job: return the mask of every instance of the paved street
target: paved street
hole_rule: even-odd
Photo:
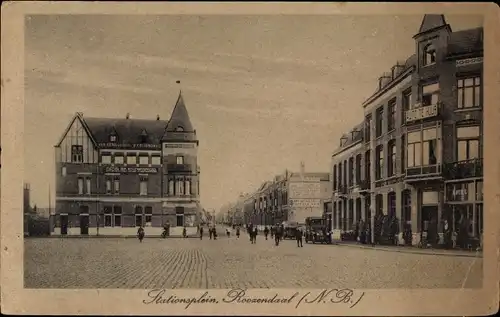
[[[255,245],[250,244],[248,237],[244,235],[239,239],[222,237],[215,241],[206,238],[202,241],[195,239],[145,239],[142,244],[135,239],[112,238],[104,239],[88,239],[34,238],[25,240],[25,287],[30,288],[225,288],[281,288],[304,287],[314,288],[333,287],[372,288],[434,288],[481,287],[483,258],[432,255],[373,250],[347,246],[317,245],[304,244],[304,248],[297,248],[295,241],[286,240],[277,248],[271,240],[265,241],[263,236],[259,236]]]

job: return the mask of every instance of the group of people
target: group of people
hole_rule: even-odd
[[[267,241],[270,234],[272,240],[274,237],[275,245],[278,246],[282,240],[284,236],[285,230],[284,226],[279,224],[270,227],[265,226],[263,231],[265,239]],[[258,233],[258,227],[250,223],[247,226],[247,231],[249,235],[251,244],[255,244]],[[299,227],[295,231],[295,236],[297,243],[297,247],[303,247],[303,241],[304,233]]]

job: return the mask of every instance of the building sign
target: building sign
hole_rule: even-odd
[[[300,208],[316,208],[321,206],[321,203],[319,199],[289,199],[289,202],[290,206]]]
[[[143,143],[139,144],[121,143],[116,143],[108,142],[106,143],[100,143],[97,145],[101,148],[110,149],[134,149],[141,150],[139,149],[149,150],[147,149],[160,150],[161,148],[162,147],[158,144],[151,144]]]
[[[446,200],[453,202],[465,202],[471,200],[473,200],[473,196],[475,191],[475,186],[474,182],[468,182],[464,183],[452,183],[447,185],[446,196],[447,194]]]
[[[481,63],[483,62],[483,57],[474,57],[476,58],[472,58],[457,60],[456,63],[456,67],[462,67],[471,65]]]
[[[164,146],[164,148],[177,148],[175,149],[182,148],[195,148],[195,144],[193,143],[165,143]]]
[[[293,199],[317,199],[321,198],[321,191],[320,182],[314,182],[316,183],[308,182],[290,182],[289,187],[289,197]]]
[[[159,169],[152,167],[123,167],[107,166],[103,169],[105,173],[157,173]]]
[[[435,103],[434,105],[424,106],[426,107],[420,107],[412,109],[406,111],[406,122],[409,122],[434,117],[438,115],[438,107]]]

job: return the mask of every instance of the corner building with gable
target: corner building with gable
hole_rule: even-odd
[[[181,93],[180,93],[169,120],[160,120],[159,115],[155,120],[133,119],[128,115],[124,118],[98,118],[86,117],[81,113],[76,113],[55,148],[56,174],[56,209],[54,217],[54,234],[71,235],[135,235],[139,226],[145,227],[146,235],[161,234],[164,224],[169,223],[171,235],[181,234],[183,227],[186,226],[188,234],[194,234],[200,220],[199,183],[200,170],[197,163],[198,140]]]

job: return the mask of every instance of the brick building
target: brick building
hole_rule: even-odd
[[[187,226],[190,233],[198,223],[200,217],[199,190],[199,169],[197,163],[198,142],[195,130],[192,125],[181,92],[169,120],[161,120],[159,116],[154,120],[133,119],[127,114],[126,118],[91,118],[78,113],[74,116],[55,148],[56,156],[56,209],[55,214],[56,234],[135,234],[137,226],[153,227],[146,230],[146,234],[160,234],[162,226],[168,222],[174,230]]]
[[[333,215],[332,227],[336,233],[350,229],[357,220],[364,219],[373,226],[376,213],[397,217],[401,228],[407,224],[411,225],[414,245],[431,230],[437,231],[442,236],[444,219],[448,220],[455,231],[463,220],[468,222],[469,236],[479,238],[481,234],[483,223],[482,125],[483,91],[482,83],[483,29],[479,28],[453,32],[442,15],[425,15],[415,38],[415,53],[403,62],[398,62],[378,79],[376,92],[363,103],[365,119],[363,124],[341,138],[340,145],[332,157],[333,193],[332,197]]]
[[[287,221],[295,221],[300,223],[304,223],[306,217],[320,217],[324,215],[325,207],[324,203],[330,199],[331,186],[329,173],[306,172],[304,165],[301,165],[301,172],[292,172],[286,171],[284,174],[275,176],[273,180],[264,182],[255,192],[246,195],[243,204],[243,216],[245,223],[251,223],[255,225],[270,225]]]

